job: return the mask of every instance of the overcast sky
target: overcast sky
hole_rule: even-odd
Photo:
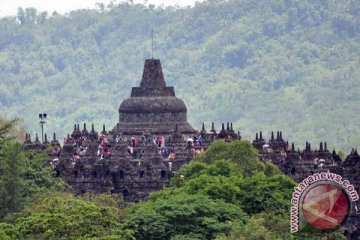
[[[102,2],[107,5],[111,0],[0,0],[0,16],[17,15],[17,10],[19,6],[23,8],[34,7],[40,11],[47,11],[50,13],[56,11],[60,13],[64,13],[68,12],[72,10],[84,8],[94,8],[96,3]],[[148,0],[147,3],[158,5],[162,4],[167,5],[177,5],[181,6],[194,5],[195,0]],[[134,0],[135,3],[143,3],[145,0]],[[114,2],[121,2],[121,0],[113,1]]]

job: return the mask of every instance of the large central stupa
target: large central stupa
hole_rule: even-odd
[[[184,134],[190,134],[194,133],[194,129],[187,121],[187,109],[185,103],[180,99],[175,96],[174,87],[168,87],[165,82],[160,61],[159,59],[146,59],[143,71],[142,79],[139,87],[133,87],[132,89],[131,96],[123,101],[120,105],[119,110],[119,122],[113,131],[126,135],[140,135],[145,132],[149,132],[153,134],[171,134],[177,126],[177,129]]]

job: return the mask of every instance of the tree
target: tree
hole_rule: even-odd
[[[246,225],[244,226],[234,224],[230,235],[226,236],[225,234],[220,235],[215,239],[218,240],[256,240],[260,239],[273,240],[279,240],[283,238],[281,238],[271,231],[264,226],[266,221],[264,218],[252,217],[251,217]]]
[[[193,159],[189,164],[183,165],[181,169],[180,169],[172,180],[172,185],[176,187],[180,187],[189,180],[194,179],[202,175],[215,176],[233,177],[234,176],[238,177],[242,177],[242,173],[243,171],[241,167],[237,164],[231,161],[223,160],[217,160],[210,164],[203,163],[200,159]]]
[[[14,212],[18,210],[20,206],[21,194],[22,183],[21,178],[21,173],[22,167],[24,160],[24,156],[22,152],[22,145],[18,143],[13,143],[12,138],[6,136],[9,130],[12,128],[14,121],[11,121],[4,124],[0,125],[0,218],[3,218],[6,214],[10,212]]]
[[[263,173],[259,173],[251,177],[242,179],[238,186],[242,190],[238,197],[244,210],[249,214],[253,214],[263,212],[271,213],[276,214],[282,214],[289,213],[291,197],[294,190],[292,189],[297,185],[294,181],[285,175],[276,175],[268,177]]]
[[[257,150],[253,147],[249,141],[233,141],[229,143],[219,140],[211,144],[207,150],[204,155],[199,157],[199,160],[204,162],[209,163],[213,162],[217,160],[229,160],[239,165],[241,170],[241,174],[244,176],[250,176],[256,173],[265,169],[264,165],[259,159]]]
[[[16,122],[16,120],[11,121],[0,121],[0,218],[4,218],[9,213],[13,213],[22,209],[36,194],[45,190],[63,190],[68,186],[61,179],[52,177],[52,171],[50,167],[46,162],[48,157],[47,153],[27,152],[23,152],[23,145],[14,140],[18,140],[11,134],[18,133],[18,131],[14,131]]]
[[[26,130],[25,126],[24,125],[23,120],[19,119],[14,119],[10,120],[5,118],[2,118],[0,115],[0,136],[14,138],[14,140],[15,140],[21,143],[25,140]]]
[[[15,221],[13,237],[17,239],[97,239],[125,239],[133,239],[131,230],[122,230],[119,221],[119,209],[108,206],[101,206],[75,197],[69,193],[48,192],[48,193],[38,195],[28,207],[22,211]],[[106,195],[102,197],[106,200]]]
[[[229,232],[231,228],[229,223],[233,221],[245,222],[246,216],[239,207],[224,202],[220,200],[213,200],[206,196],[201,194],[190,194],[180,193],[170,195],[165,198],[159,198],[143,203],[138,204],[132,207],[126,216],[123,227],[125,229],[130,229],[134,231],[134,235],[136,239],[181,239],[182,236],[185,239],[212,239],[219,233]]]

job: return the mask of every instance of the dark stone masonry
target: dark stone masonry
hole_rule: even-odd
[[[139,87],[133,87],[130,98],[125,99],[120,105],[119,110],[119,123],[113,130],[114,133],[124,135],[135,135],[140,136],[147,131],[153,134],[164,134],[168,135],[173,132],[175,124],[177,123],[179,131],[185,134],[194,134],[195,130],[190,125],[187,121],[187,109],[185,103],[180,99],[175,96],[174,87],[167,87],[163,75],[160,60],[156,59],[146,59],[142,79]]]
[[[56,147],[51,154],[52,159],[51,163],[57,176],[62,178],[74,188],[77,194],[82,194],[86,192],[99,193],[121,193],[126,201],[135,201],[146,200],[150,192],[157,191],[169,186],[171,178],[183,164],[187,163],[197,154],[205,151],[210,144],[217,139],[224,139],[230,141],[241,138],[240,133],[236,133],[233,129],[232,123],[222,124],[222,129],[217,133],[212,122],[211,130],[207,132],[203,123],[201,131],[196,131],[187,121],[187,109],[184,101],[176,97],[174,87],[168,87],[165,82],[160,61],[156,59],[146,59],[140,87],[133,87],[130,96],[121,103],[119,109],[119,122],[109,131],[103,126],[101,132],[96,132],[93,124],[89,132],[85,123],[81,130],[79,124],[75,124],[73,132],[66,138],[62,148],[54,133],[51,143],[46,137],[43,145],[36,134],[35,142],[31,142],[31,135],[27,134],[25,144],[25,150],[36,150],[43,151],[48,144]],[[306,142],[304,151],[297,150],[294,145],[285,141],[281,131],[276,131],[276,137],[274,131],[266,142],[262,132],[256,133],[253,145],[258,151],[261,159],[266,162],[271,162],[275,164],[288,176],[299,182],[308,176],[318,172],[328,171],[342,175],[346,179],[360,192],[360,157],[355,148],[343,163],[335,151],[329,151],[326,142],[320,143],[318,149],[313,149],[310,143]],[[360,214],[355,214],[358,206],[354,206],[354,213],[346,224],[346,234],[349,239],[360,239]]]

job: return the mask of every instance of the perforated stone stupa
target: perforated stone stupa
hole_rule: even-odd
[[[192,126],[187,121],[187,109],[185,103],[180,99],[175,96],[174,87],[168,87],[165,82],[160,61],[159,59],[146,59],[145,63],[140,87],[133,87],[132,89],[131,96],[123,101],[120,105],[119,110],[119,122],[113,131],[119,134],[126,135],[140,135],[146,132],[150,132],[153,134],[171,134],[177,122],[179,131],[185,134],[191,134],[195,132]]]

